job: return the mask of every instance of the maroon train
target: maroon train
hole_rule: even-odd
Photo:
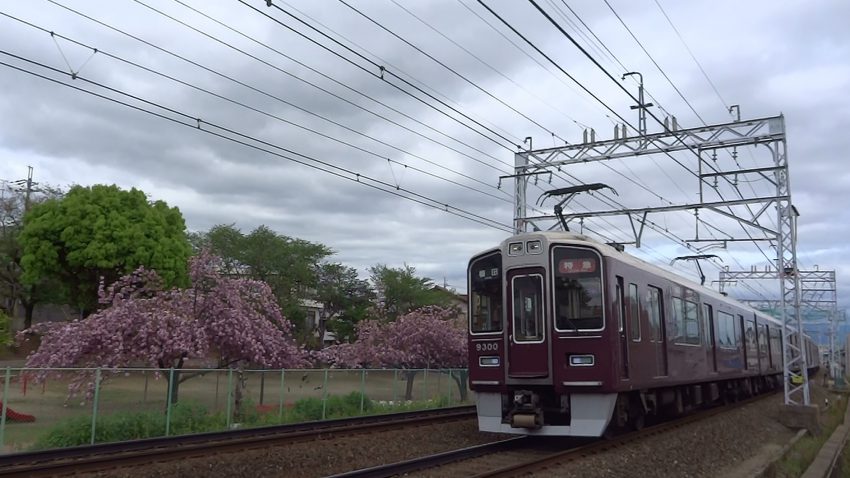
[[[468,270],[469,310],[469,381],[477,401],[479,428],[483,431],[519,434],[601,436],[606,430],[621,427],[641,427],[648,416],[676,413],[711,402],[736,399],[782,385],[781,322],[729,298],[582,235],[559,232],[535,232],[515,236],[471,259]],[[819,363],[817,348],[807,336],[804,349],[812,369]]]

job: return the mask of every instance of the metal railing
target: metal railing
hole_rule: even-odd
[[[462,404],[468,395],[465,369],[288,369],[278,370],[107,368],[71,368],[39,369],[6,367],[2,372],[2,405],[0,409],[0,454],[30,449],[112,441],[127,438],[113,429],[132,427],[144,429],[148,437],[256,426]],[[85,384],[77,395],[69,395],[69,385],[84,374]],[[36,376],[49,372],[45,380],[36,381]],[[77,437],[61,437],[63,433]]]

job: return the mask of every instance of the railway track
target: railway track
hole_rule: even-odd
[[[334,475],[330,478],[382,478],[403,475],[407,477],[426,476],[464,476],[478,478],[512,477],[553,468],[585,457],[614,449],[633,442],[739,408],[774,395],[770,393],[761,395],[729,405],[717,407],[694,413],[678,419],[624,434],[611,439],[586,439],[571,437],[528,437],[524,436],[487,444],[427,456],[401,462]]]
[[[422,411],[398,413],[256,428],[161,438],[156,438],[41,451],[0,455],[0,477],[13,476],[39,477],[44,476],[56,476],[108,470],[195,457],[207,456],[212,453],[238,452],[295,442],[326,439],[357,434],[378,432],[408,426],[418,426],[436,423],[470,419],[476,417],[474,405]]]

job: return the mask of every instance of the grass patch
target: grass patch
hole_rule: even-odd
[[[842,423],[847,405],[847,397],[842,393],[834,402],[830,408],[820,415],[820,422],[822,430],[820,436],[814,437],[810,435],[806,435],[795,443],[782,460],[777,463],[777,477],[784,478],[798,477],[802,475],[815,458],[824,444],[829,438],[836,427]]]
[[[291,408],[285,409],[281,415],[279,408],[257,407],[249,399],[244,402],[244,410],[237,426],[245,428],[365,415],[446,407],[454,404],[447,396],[433,400],[414,402],[376,402],[356,391],[345,395],[330,395],[324,403],[322,399],[311,397],[297,400]],[[162,409],[153,411],[119,412],[98,416],[95,431],[95,443],[113,442],[164,436],[166,429],[166,417]],[[172,406],[169,435],[180,435],[223,430],[227,429],[227,419],[224,413],[211,413],[203,404],[186,400]],[[41,434],[32,446],[34,450],[86,445],[91,443],[92,418],[90,414],[65,419]]]

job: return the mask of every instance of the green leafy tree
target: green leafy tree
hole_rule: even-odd
[[[308,331],[305,322],[306,317],[301,306],[301,300],[314,297],[318,286],[319,268],[322,261],[334,252],[325,245],[278,234],[263,224],[246,235],[233,225],[216,225],[198,243],[208,243],[212,251],[222,258],[224,273],[265,282],[271,287],[285,316],[294,324],[296,336],[303,338],[313,331]]]
[[[323,304],[326,321],[326,328],[334,333],[337,340],[343,342],[350,342],[356,339],[356,325],[367,317],[376,295],[367,281],[359,278],[356,269],[337,263],[323,263],[320,267],[316,295],[316,299]],[[320,326],[320,336],[324,336],[324,329]]]
[[[370,279],[378,295],[379,300],[376,309],[378,316],[384,320],[393,321],[402,315],[417,309],[430,305],[447,306],[451,303],[452,293],[435,285],[432,280],[426,277],[418,277],[414,267],[407,264],[399,268],[393,268],[382,264],[378,264],[370,268]]]
[[[31,328],[35,304],[46,302],[59,302],[63,299],[55,293],[56,288],[51,286],[48,280],[41,280],[26,284],[22,280],[22,267],[23,249],[19,239],[23,226],[24,215],[31,205],[38,204],[48,199],[62,197],[62,191],[55,187],[43,185],[29,191],[22,188],[13,188],[9,183],[0,188],[0,311],[4,311],[11,316],[16,315],[16,308],[20,305],[24,312],[24,328]]]
[[[23,250],[22,264],[24,284],[35,284],[45,280],[54,280],[67,295],[69,303],[77,307],[86,315],[96,310],[99,284],[110,285],[120,277],[142,266],[156,271],[168,286],[185,284],[187,279],[186,263],[190,253],[182,215],[176,207],[170,207],[163,201],[150,202],[143,191],[135,189],[123,190],[114,185],[95,185],[90,187],[74,186],[62,199],[51,199],[35,206],[26,214],[20,240]]]

